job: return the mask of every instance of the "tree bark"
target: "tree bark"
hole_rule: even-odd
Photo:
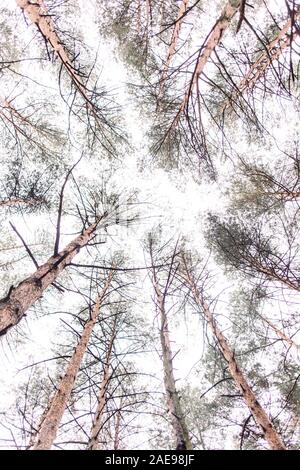
[[[198,307],[203,311],[204,317],[211,329],[218,343],[221,352],[226,362],[227,362],[229,371],[236,385],[240,391],[246,403],[256,422],[260,427],[264,436],[272,450],[285,450],[286,448],[279,435],[275,429],[267,414],[258,401],[246,378],[242,372],[235,358],[234,352],[231,349],[226,338],[218,326],[208,305],[196,285],[195,281],[191,275],[183,258],[184,269],[185,273],[184,276],[187,283],[193,294],[194,299]]]
[[[259,272],[264,274],[268,277],[276,281],[280,282],[290,288],[297,291],[298,292],[300,292],[300,286],[299,282],[294,282],[289,280],[288,275],[287,277],[283,277],[280,273],[278,274],[275,269],[269,268],[264,266],[259,262],[261,261],[256,261],[252,256],[249,260],[249,258],[245,257],[246,261],[248,261],[249,265],[254,268]]]
[[[286,342],[291,346],[295,347],[299,352],[300,350],[300,345],[299,345],[296,343],[281,330],[268,319],[261,315],[260,316],[264,322],[268,324],[277,335],[280,338]]]
[[[77,72],[72,63],[72,59],[70,57],[56,31],[54,23],[51,17],[47,12],[47,8],[42,0],[37,0],[37,3],[33,3],[29,0],[16,0],[17,4],[27,16],[33,24],[35,24],[42,35],[46,42],[50,44],[61,63],[71,79],[73,84],[85,101],[88,108],[91,112],[93,116],[98,123],[100,117],[91,100],[91,95],[86,88],[82,80],[82,76]]]
[[[1,115],[10,122],[14,125],[16,124],[13,121],[13,117],[16,117],[19,121],[36,129],[36,128],[27,117],[24,116],[15,108],[11,104],[13,100],[8,101],[7,99],[0,98],[1,106]],[[6,110],[11,117],[10,119],[5,112]]]
[[[114,444],[114,450],[119,450],[120,448],[120,437],[121,419],[121,415],[122,401],[122,397],[120,401],[120,406],[118,411],[117,412],[115,421],[115,425]]]
[[[237,89],[223,106],[221,111],[222,113],[232,106],[232,103],[245,91],[253,88],[257,82],[264,74],[267,69],[272,63],[280,57],[285,49],[290,46],[295,36],[299,35],[299,27],[294,29],[291,35],[292,20],[290,18],[280,31],[276,38],[267,45],[264,51],[250,68],[238,86]],[[294,20],[297,20],[300,16],[300,9],[299,6],[294,16]]]
[[[41,198],[35,198],[37,199],[31,198],[33,199],[21,197],[11,197],[11,198],[3,200],[0,200],[0,206],[15,206],[19,204],[31,205],[32,206],[40,204],[44,202],[45,202],[45,200]]]
[[[171,422],[176,444],[176,449],[184,450],[183,449],[191,450],[192,446],[189,435],[184,416],[180,402],[180,398],[176,386],[173,368],[173,357],[171,348],[167,315],[165,309],[165,303],[164,298],[157,281],[156,274],[153,277],[153,284],[155,292],[156,300],[160,315],[160,337],[163,360],[164,385],[165,387],[168,410],[171,417]]]
[[[12,103],[15,98],[8,100],[5,98],[0,97],[0,114],[2,118],[6,120],[9,124],[13,126],[14,130],[39,148],[46,148],[44,143],[37,139],[38,134],[47,143],[51,145],[52,142],[55,137],[55,133],[49,128],[43,128],[43,126],[36,123],[32,119],[32,110],[29,116],[24,115],[14,107]]]
[[[39,427],[32,450],[46,450],[50,449],[56,437],[62,417],[67,405],[84,355],[86,351],[91,334],[98,319],[102,302],[112,281],[113,273],[112,270],[107,279],[101,294],[98,295],[95,305],[92,311],[91,318],[85,325],[83,332],[71,358],[64,376],[63,377],[46,413]]]
[[[171,63],[173,57],[175,53],[178,40],[180,32],[183,19],[182,18],[188,7],[189,0],[182,0],[179,9],[178,14],[175,25],[173,31],[169,48],[166,60],[163,69],[159,85],[159,90],[157,99],[158,103],[157,108],[157,113],[159,109],[159,102],[163,95],[164,88],[167,77],[167,73]]]
[[[199,78],[203,71],[205,66],[216,47],[220,42],[224,32],[229,26],[232,19],[239,9],[241,1],[239,0],[229,0],[222,12],[219,18],[216,22],[202,47],[200,49],[195,68],[191,80],[187,89],[178,112],[173,122],[172,127],[176,126],[181,115],[187,107],[189,99],[196,83],[198,83]]]
[[[110,341],[107,352],[104,366],[103,377],[100,386],[98,398],[98,402],[92,425],[89,442],[88,441],[87,450],[99,450],[100,448],[99,435],[102,428],[103,422],[103,418],[106,402],[106,397],[107,387],[109,382],[110,376],[110,370],[112,350],[114,342],[116,335],[116,321],[117,319],[115,315]]]
[[[12,327],[18,324],[25,314],[28,309],[42,296],[46,288],[55,281],[59,275],[72,260],[79,251],[83,247],[89,242],[101,219],[100,217],[95,223],[90,225],[83,233],[66,246],[67,247],[55,256],[50,257],[46,263],[42,265],[30,276],[24,280],[16,287],[11,287],[7,296],[0,300],[0,335],[4,334]]]

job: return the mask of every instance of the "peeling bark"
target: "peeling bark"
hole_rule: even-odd
[[[242,372],[235,358],[234,353],[231,349],[226,338],[218,326],[210,309],[196,285],[195,281],[190,274],[183,256],[184,270],[185,272],[184,276],[187,284],[191,290],[195,301],[198,307],[203,311],[204,317],[218,342],[220,350],[226,362],[227,362],[229,371],[237,387],[240,391],[246,403],[256,422],[260,427],[265,438],[272,450],[285,450],[286,448],[279,435],[273,425],[267,414],[258,401],[246,378]]]
[[[28,310],[37,300],[41,298],[46,288],[55,281],[59,275],[72,260],[80,250],[83,247],[89,242],[101,219],[100,217],[95,223],[90,225],[84,232],[70,243],[59,253],[55,256],[50,257],[47,262],[42,265],[30,276],[24,280],[16,287],[11,287],[10,291],[6,297],[0,300],[0,335],[4,334],[12,327],[18,324]]]
[[[62,417],[67,405],[81,364],[84,355],[86,351],[91,334],[99,316],[101,305],[113,278],[113,272],[111,271],[107,279],[101,294],[98,295],[95,305],[92,311],[91,318],[85,325],[83,332],[71,358],[66,371],[50,404],[43,418],[38,430],[32,450],[46,450],[50,449],[56,437]]]

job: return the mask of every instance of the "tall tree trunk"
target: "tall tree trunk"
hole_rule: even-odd
[[[10,328],[19,323],[26,312],[43,294],[46,288],[55,281],[59,275],[72,260],[79,251],[83,247],[89,242],[101,219],[100,217],[95,223],[90,225],[83,233],[66,246],[66,248],[56,255],[49,258],[47,262],[39,267],[33,274],[24,280],[16,287],[11,287],[6,297],[0,300],[0,335],[5,334]]]
[[[12,104],[13,99],[9,101],[5,98],[0,97],[1,109],[1,115],[7,120],[17,127],[15,121],[14,123],[14,118],[16,118],[23,124],[29,125],[35,129],[37,128],[32,123],[27,117],[22,115]]]
[[[114,342],[116,335],[116,326],[117,316],[115,316],[112,330],[105,361],[102,380],[100,386],[98,398],[98,402],[94,417],[90,435],[90,438],[87,446],[87,450],[99,450],[100,448],[99,435],[102,428],[103,422],[103,418],[106,402],[106,394],[109,381],[110,377],[110,370],[112,350]]]
[[[196,285],[196,283],[189,271],[183,256],[184,272],[185,270],[184,276],[187,284],[191,290],[195,301],[199,308],[203,311],[204,317],[216,338],[221,352],[228,365],[229,371],[236,385],[241,392],[246,403],[256,422],[260,427],[265,438],[268,443],[273,450],[285,450],[285,446],[269,418],[267,414],[258,401],[246,378],[242,372],[235,358],[234,352],[231,349],[225,336],[219,328],[209,307]]]
[[[96,109],[92,101],[91,102],[92,94],[87,89],[82,79],[82,75],[76,71],[72,60],[57,33],[51,15],[48,14],[47,9],[43,0],[38,0],[37,3],[33,3],[29,0],[16,0],[17,5],[21,8],[33,24],[35,24],[46,42],[50,44],[59,60],[71,79],[74,86],[85,101],[87,107],[91,112],[98,125],[102,118],[98,109]]]
[[[175,53],[180,32],[183,19],[182,17],[186,11],[188,7],[189,0],[182,0],[178,11],[178,15],[175,23],[167,56],[163,69],[159,85],[159,90],[157,100],[158,104],[157,105],[157,111],[159,111],[159,103],[161,98],[162,98],[168,71],[173,57]]]
[[[192,445],[189,436],[188,430],[186,425],[183,411],[180,402],[180,398],[176,386],[173,369],[173,358],[170,341],[167,315],[165,309],[164,297],[159,287],[156,275],[154,275],[153,283],[156,297],[156,301],[160,315],[160,337],[163,360],[163,365],[164,383],[166,394],[168,410],[171,417],[171,421],[176,444],[176,449],[182,450],[185,449],[192,450]]]
[[[36,141],[27,131],[26,126],[29,127],[35,131],[40,133],[43,137],[47,138],[47,133],[43,130],[37,128],[27,117],[22,115],[17,109],[12,106],[11,102],[12,100],[9,101],[0,97],[0,112],[1,118],[10,123],[11,126],[13,126],[14,130],[25,138],[31,141],[38,146],[42,145]]]
[[[32,206],[40,204],[45,202],[46,201],[42,198],[38,198],[34,199],[34,198],[16,197],[11,197],[11,198],[0,200],[0,206],[6,206],[6,207],[19,205],[20,204],[28,205]]]
[[[114,443],[114,450],[119,450],[120,448],[120,437],[121,419],[122,400],[122,397],[120,401],[120,406],[118,411],[117,412],[115,420],[115,424]]]
[[[137,30],[139,36],[141,33],[141,0],[138,0],[137,11]]]
[[[15,98],[8,100],[0,96],[0,117],[2,118],[13,126],[14,130],[39,148],[45,148],[45,142],[43,143],[37,139],[38,135],[46,141],[50,146],[55,135],[50,128],[46,128],[41,125],[35,124],[32,118],[32,112],[31,110],[28,116],[23,114],[17,109],[12,104]]]
[[[277,191],[269,194],[276,197],[284,201],[291,201],[294,199],[300,198],[300,191],[286,190],[288,191]]]
[[[111,283],[113,275],[112,270],[107,279],[101,294],[98,295],[95,305],[92,311],[91,318],[85,325],[79,341],[70,360],[65,374],[62,379],[46,413],[39,427],[32,450],[45,450],[50,449],[56,437],[61,420],[69,400],[81,363],[84,355],[86,351],[91,334],[99,316],[101,304]]]
[[[260,260],[256,261],[253,256],[250,259],[246,257],[246,259],[249,263],[251,267],[252,266],[259,272],[264,274],[269,278],[273,279],[273,280],[281,283],[294,290],[298,292],[300,292],[300,288],[299,281],[291,281],[288,276],[288,274],[285,278],[283,273],[277,273],[276,270],[265,266],[261,264]]]
[[[176,127],[180,117],[186,108],[188,104],[190,96],[202,73],[204,68],[216,47],[220,42],[224,32],[228,28],[233,17],[239,9],[241,1],[239,0],[229,0],[222,12],[220,17],[216,22],[203,45],[200,49],[193,74],[183,99],[181,105],[173,122],[172,128]]]
[[[250,68],[237,88],[223,106],[221,112],[223,113],[227,108],[231,107],[235,100],[247,90],[253,89],[258,81],[265,73],[268,67],[283,54],[284,50],[290,46],[294,38],[299,35],[299,27],[293,28],[291,17],[280,31],[276,38],[265,47],[265,50],[258,58]],[[300,17],[300,10],[299,6],[294,15],[294,22]],[[291,33],[291,28],[293,29],[292,34]]]
[[[299,352],[300,350],[300,345],[296,343],[288,336],[281,330],[268,319],[261,315],[260,316],[264,322],[268,324],[277,335],[280,338],[286,342],[291,346],[295,347]]]

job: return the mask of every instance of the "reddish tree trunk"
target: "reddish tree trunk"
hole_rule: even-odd
[[[111,271],[100,295],[98,295],[95,305],[92,311],[91,319],[86,323],[83,332],[71,358],[66,371],[50,404],[41,422],[32,450],[45,450],[50,449],[56,437],[60,422],[67,405],[84,355],[86,351],[91,334],[99,316],[101,304],[106,294],[112,280],[113,275]]]
[[[162,97],[167,76],[168,70],[170,66],[172,59],[176,50],[178,40],[180,32],[183,19],[182,18],[188,7],[189,0],[182,0],[180,5],[176,22],[173,31],[169,48],[166,60],[164,65],[163,70],[160,81],[159,87],[158,98],[157,97],[158,103]]]
[[[171,422],[176,444],[176,448],[180,449],[185,448],[191,451],[192,447],[183,412],[180,402],[180,398],[176,386],[173,368],[173,358],[170,340],[167,313],[166,315],[164,297],[159,287],[156,275],[155,273],[153,276],[153,284],[156,298],[156,302],[160,315],[161,324],[160,327],[160,338],[162,351],[163,363],[164,384],[165,388],[168,410],[171,418]]]
[[[293,34],[291,34],[292,21],[290,18],[280,31],[276,38],[267,45],[264,51],[250,68],[238,86],[236,91],[231,96],[229,100],[222,106],[222,113],[231,106],[238,97],[243,94],[244,91],[252,89],[258,81],[265,73],[269,66],[283,54],[284,50],[290,46],[294,38],[299,35],[299,26],[293,29]],[[300,15],[300,9],[299,7],[294,16],[295,21],[299,19]]]
[[[46,288],[55,281],[59,275],[72,260],[80,250],[83,247],[89,242],[101,219],[90,226],[79,236],[66,246],[67,247],[55,256],[50,257],[46,263],[42,265],[30,276],[24,280],[16,287],[12,287],[6,297],[0,301],[0,335],[5,334],[10,328],[19,323],[27,311],[43,294]]]
[[[106,401],[106,394],[109,381],[110,377],[110,368],[112,349],[116,334],[116,315],[115,317],[113,327],[113,329],[110,340],[106,356],[104,368],[103,373],[103,377],[100,386],[98,398],[98,402],[92,425],[90,438],[88,443],[87,450],[96,450],[100,449],[99,436],[102,428],[103,422],[103,417],[105,409]]]
[[[26,14],[32,23],[36,25],[46,42],[50,44],[59,60],[71,79],[73,84],[79,93],[83,98],[87,106],[97,123],[100,124],[102,117],[91,100],[92,94],[87,89],[83,82],[82,77],[76,70],[68,53],[57,33],[51,15],[48,14],[47,9],[43,0],[38,0],[37,3],[33,3],[29,0],[16,0],[17,4]]]
[[[240,0],[229,0],[222,12],[220,17],[216,22],[203,46],[201,47],[194,71],[192,75],[192,78],[189,84],[177,114],[173,122],[172,127],[176,126],[181,115],[187,106],[190,97],[196,84],[197,84],[200,76],[203,72],[204,68],[216,47],[220,42],[224,32],[229,26],[232,19],[238,10],[240,5]]]
[[[195,301],[199,308],[203,311],[204,317],[211,329],[217,341],[222,354],[228,365],[229,371],[236,385],[241,392],[246,403],[256,422],[260,427],[267,442],[273,450],[285,450],[285,446],[280,437],[266,413],[258,401],[246,378],[242,372],[235,358],[234,352],[231,349],[226,338],[218,326],[208,305],[205,301],[188,269],[183,257],[183,261],[185,266],[185,279],[193,294]]]

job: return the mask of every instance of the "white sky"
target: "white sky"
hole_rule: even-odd
[[[141,244],[145,231],[160,222],[168,227],[168,235],[176,237],[182,235],[187,237],[192,247],[205,252],[202,233],[205,216],[209,210],[221,212],[225,209],[224,187],[231,182],[230,174],[233,170],[232,162],[223,160],[216,163],[221,174],[218,182],[205,182],[198,184],[191,175],[178,176],[176,172],[167,172],[161,169],[140,169],[140,162],[145,153],[144,141],[148,123],[141,121],[140,111],[127,91],[126,84],[131,78],[122,63],[114,57],[111,44],[103,41],[95,24],[91,19],[95,16],[95,0],[79,0],[81,11],[77,18],[79,28],[84,30],[84,40],[93,52],[98,48],[98,57],[96,71],[101,71],[101,81],[114,91],[118,101],[123,107],[127,129],[130,134],[133,150],[122,156],[122,162],[112,178],[113,183],[127,191],[131,189],[138,190],[138,200],[146,203],[141,215],[147,217],[141,226],[127,232],[111,229],[111,233],[119,244],[125,247],[132,264],[143,265],[144,259]],[[21,340],[18,346],[10,348],[4,338],[0,352],[0,371],[1,397],[0,412],[6,409],[9,403],[13,403],[15,397],[12,391],[22,380],[22,375],[16,372],[29,363],[51,357],[51,348],[56,339],[56,324],[52,316],[35,319],[32,314],[28,319],[26,330],[27,340]],[[195,316],[190,322],[188,327],[183,323],[171,331],[175,351],[180,349],[180,353],[176,356],[175,364],[179,387],[189,379],[194,386],[200,378],[189,373],[193,365],[200,360],[203,348],[202,335],[198,320]],[[55,214],[49,219],[49,215],[20,217],[16,215],[10,217],[28,242],[39,241],[41,233],[45,232],[49,244],[54,235]],[[254,141],[250,147],[238,128],[231,143],[237,152],[242,154],[251,152],[257,160],[262,152],[264,160],[272,160],[275,148],[263,149]],[[280,145],[284,146],[288,133],[288,128],[293,127],[295,133],[299,132],[299,122],[295,127],[294,110],[290,107],[285,110],[277,126],[273,130]],[[153,309],[150,299],[149,285],[142,276],[140,280],[139,290],[147,286],[136,306],[137,311],[144,314],[149,323],[153,317]],[[0,289],[5,293],[12,277],[31,273],[32,267],[29,263],[25,262],[18,265],[13,273],[3,273]],[[82,176],[95,179],[105,170],[105,166],[95,169],[95,160],[88,165],[83,160],[75,171],[77,177]],[[52,64],[46,64],[44,71],[35,66],[30,70],[41,82],[53,85],[53,90],[57,89],[56,76],[48,72]],[[152,369],[153,362],[158,363],[155,353],[152,358],[140,359],[145,370]],[[284,8],[284,1],[268,1],[269,6],[274,12]],[[219,291],[228,286],[236,285],[233,281],[222,278],[216,287]],[[26,43],[32,36],[32,29],[23,26],[22,40]],[[16,7],[13,1],[1,0],[1,7],[15,11]],[[210,21],[204,21],[207,31],[218,13],[217,9],[210,12]],[[63,307],[68,309],[72,304],[72,300],[67,296],[61,303]],[[263,15],[258,15],[255,20],[263,27]],[[7,93],[11,82],[6,82],[1,92]],[[8,232],[8,224],[3,224],[2,233],[7,236]],[[57,307],[57,299],[53,298],[49,307]],[[61,246],[71,237],[63,236],[61,242]],[[200,43],[206,32],[201,31]],[[229,438],[227,445],[233,445]],[[18,21],[23,21],[20,14]],[[228,44],[235,39],[231,37]],[[75,162],[76,156],[75,151],[73,157]],[[41,47],[33,44],[32,47]]]

